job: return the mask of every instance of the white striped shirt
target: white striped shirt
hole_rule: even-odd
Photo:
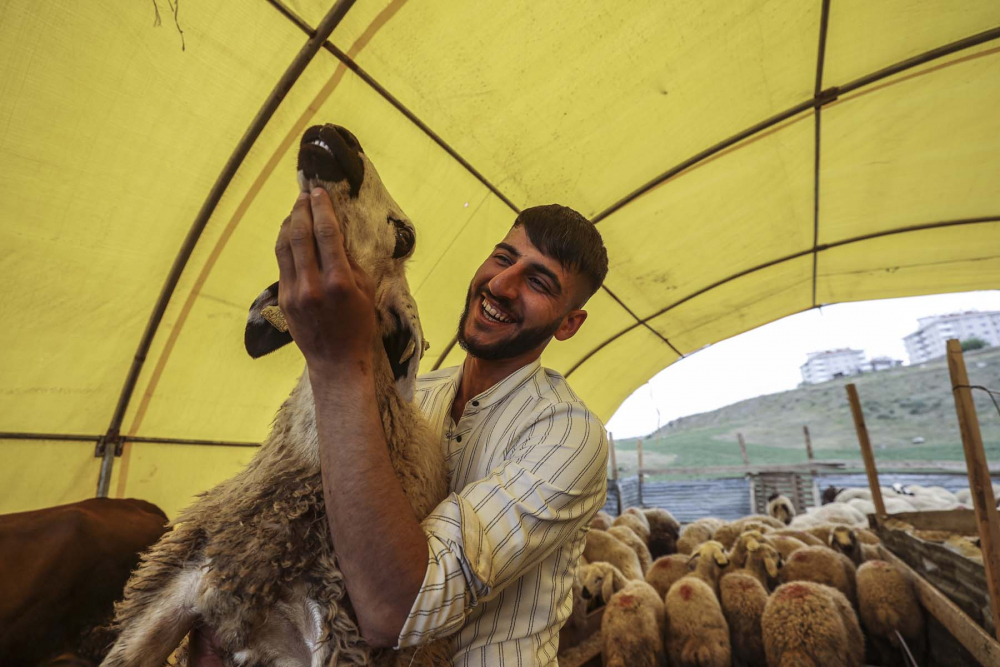
[[[471,400],[456,425],[449,414],[462,376],[462,366],[437,371],[417,378],[416,402],[433,427],[440,428],[450,475],[450,495],[421,523],[429,543],[428,571],[397,643],[401,648],[452,634],[455,642],[454,665],[502,665],[532,667],[556,664],[559,630],[572,611],[572,573],[582,552],[589,521],[605,503],[608,444],[604,427],[571,390],[563,377],[534,361]]]

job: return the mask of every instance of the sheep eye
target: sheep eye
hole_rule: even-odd
[[[393,253],[393,258],[397,259],[409,255],[413,248],[415,243],[414,231],[401,220],[389,217],[388,222],[392,223],[395,227],[395,247]]]

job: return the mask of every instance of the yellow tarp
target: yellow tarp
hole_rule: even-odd
[[[277,275],[272,248],[277,228],[293,202],[295,142],[309,124],[334,121],[354,131],[393,194],[418,226],[418,244],[409,274],[431,347],[423,369],[460,362],[454,332],[469,277],[517,214],[512,209],[559,201],[597,219],[612,262],[605,287],[590,303],[591,317],[576,339],[552,346],[544,357],[605,420],[633,390],[681,355],[792,313],[826,303],[998,287],[1000,275],[1000,6],[996,1],[832,0],[825,24],[823,1],[783,0],[765,2],[431,2],[358,0],[295,82],[247,153],[200,236],[158,325],[120,428],[127,437],[258,442],[303,365],[293,346],[253,363],[241,347],[247,306]],[[0,5],[0,267],[5,282],[0,366],[0,513],[85,498],[94,492],[99,466],[92,441],[17,440],[12,434],[78,434],[96,438],[107,431],[152,309],[195,217],[247,128],[333,3],[318,0],[181,3],[176,20],[166,3],[147,3],[10,1]],[[134,441],[116,461],[110,494],[146,497],[173,514],[197,492],[231,474],[253,454],[250,448]],[[958,41],[947,53],[907,62]]]

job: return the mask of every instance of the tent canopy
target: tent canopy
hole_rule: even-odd
[[[93,495],[99,467],[93,441],[108,433],[126,438],[110,484],[111,495],[147,497],[173,515],[193,494],[236,471],[254,452],[236,444],[259,442],[304,365],[294,345],[254,363],[242,349],[247,306],[277,275],[272,242],[295,197],[295,142],[308,125],[336,121],[356,134],[394,196],[418,227],[418,244],[409,275],[431,346],[423,370],[461,362],[453,336],[468,280],[522,208],[557,201],[595,220],[609,250],[610,272],[576,338],[551,345],[542,362],[562,373],[593,410],[606,420],[634,389],[682,355],[787,315],[828,303],[997,287],[1000,275],[1000,4],[992,0],[955,3],[942,0],[772,0],[768,2],[448,2],[284,0],[181,4],[175,16],[165,2],[42,3],[14,0],[0,7],[0,257],[9,317],[0,336],[0,446],[5,455],[0,512],[28,509]]]

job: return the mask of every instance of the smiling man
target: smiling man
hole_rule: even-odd
[[[572,573],[583,550],[588,522],[605,503],[607,443],[604,427],[572,391],[562,376],[541,366],[539,357],[553,338],[561,342],[575,335],[588,317],[583,305],[599,289],[607,271],[607,254],[595,226],[570,208],[554,205],[526,209],[472,277],[457,335],[467,355],[462,365],[418,377],[415,401],[440,437],[449,470],[450,494],[423,522],[416,521],[389,460],[375,396],[371,340],[375,325],[373,284],[345,254],[342,235],[327,193],[320,189],[300,197],[280,233],[276,249],[280,272],[280,302],[293,338],[305,356],[314,396],[327,515],[340,566],[364,638],[375,647],[408,647],[451,636],[454,665],[555,665],[559,630],[572,611]],[[193,665],[214,664],[209,632],[193,633]]]

